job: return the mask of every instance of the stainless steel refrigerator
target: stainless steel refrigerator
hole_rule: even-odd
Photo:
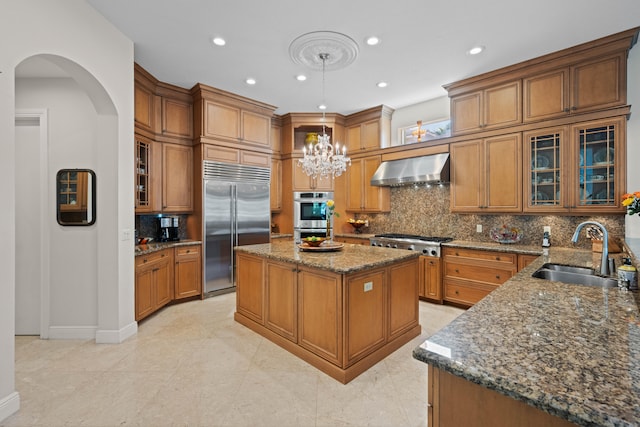
[[[270,242],[270,169],[265,168],[205,161],[204,166],[203,206],[204,226],[204,291],[208,296],[235,290],[235,261],[234,246],[264,243]]]

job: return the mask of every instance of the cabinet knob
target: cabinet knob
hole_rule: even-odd
[[[457,289],[455,292],[456,295],[459,295],[459,291]]]
[[[455,252],[455,256],[459,256],[459,253],[457,252]]]
[[[459,269],[455,269],[455,272],[458,273],[459,273]]]
[[[563,111],[566,113],[568,113],[570,110],[568,107],[566,109],[565,107]]]
[[[572,106],[571,109],[573,111],[577,110],[577,107],[576,106]]]
[[[186,252],[186,253],[190,253],[190,252],[189,248]]]
[[[495,277],[496,279],[500,279],[500,275],[496,275]]]
[[[498,261],[500,261],[500,257],[498,256],[497,255],[495,259]]]
[[[143,263],[147,263],[148,261],[149,260],[145,258],[144,260],[143,258]]]

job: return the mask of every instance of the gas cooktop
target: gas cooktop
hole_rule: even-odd
[[[389,233],[385,234],[378,234],[373,237],[379,238],[380,237],[390,239],[395,239],[416,240],[428,242],[441,243],[449,242],[454,239],[450,237],[442,237],[426,236],[406,234]]]
[[[418,251],[425,255],[436,257],[440,257],[440,244],[454,240],[450,237],[440,237],[426,236],[392,233],[385,234],[379,234],[370,238],[370,245],[372,246],[394,248]]]

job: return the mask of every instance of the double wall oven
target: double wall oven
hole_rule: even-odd
[[[321,237],[326,237],[327,219],[326,220],[327,209],[326,205],[327,201],[333,199],[333,192],[294,192],[293,200],[294,228],[294,241],[298,243],[304,238],[312,236]]]

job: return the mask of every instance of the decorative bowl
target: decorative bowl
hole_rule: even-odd
[[[313,247],[319,247],[326,239],[323,237],[318,237],[312,236],[303,239],[303,242]]]
[[[349,219],[348,222],[350,225],[354,227],[356,233],[358,233],[360,228],[361,228],[366,225],[366,221],[365,220],[361,220]]]
[[[522,235],[518,229],[514,227],[508,227],[504,225],[500,228],[495,228],[490,230],[490,235],[491,239],[497,242],[502,243],[508,244],[512,243],[516,243],[520,241],[522,237]]]

